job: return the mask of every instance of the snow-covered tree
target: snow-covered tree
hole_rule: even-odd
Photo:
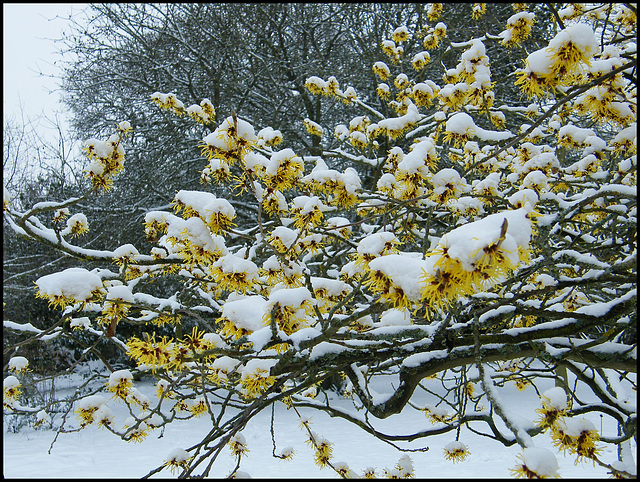
[[[135,131],[127,152],[131,167],[121,175],[122,180],[105,196],[97,210],[116,205],[130,226],[125,233],[113,234],[117,243],[134,243],[144,238],[140,228],[144,209],[168,205],[175,189],[197,189],[198,148],[194,141],[214,129],[215,124],[194,125],[187,116],[175,116],[154,108],[147,100],[155,91],[175,93],[188,106],[207,98],[215,110],[227,116],[232,108],[255,125],[269,125],[287,137],[290,147],[307,152],[319,149],[318,139],[297,128],[306,117],[316,122],[336,123],[344,109],[341,103],[331,105],[316,98],[305,89],[304,82],[311,75],[337,75],[361,88],[371,83],[369,76],[362,76],[357,67],[363,63],[360,44],[379,49],[375,30],[386,16],[407,15],[417,7],[397,6],[380,7],[373,4],[244,4],[236,3],[188,4],[107,4],[93,4],[70,28],[71,34],[60,40],[65,67],[62,83],[64,101],[71,111],[73,126],[81,137],[107,134],[115,120],[128,119]],[[252,219],[254,212],[246,208],[242,195],[235,205],[239,219]],[[114,223],[113,219],[104,216],[104,223]]]
[[[17,232],[77,260],[77,266],[36,279],[37,295],[63,312],[46,330],[10,322],[4,326],[39,341],[82,335],[96,353],[105,340],[128,355],[133,365],[106,375],[103,392],[113,392],[114,402],[97,393],[78,399],[73,407],[82,428],[94,423],[129,441],[142,441],[153,429],[209,413],[211,432],[194,448],[176,448],[150,475],[168,468],[184,476],[209,475],[219,452],[230,449],[240,464],[251,448],[241,432],[249,418],[276,403],[320,410],[353,423],[354,427],[391,444],[451,432],[444,456],[454,462],[464,460],[471,449],[464,442],[469,429],[507,446],[518,444],[524,449],[512,468],[515,476],[557,476],[556,455],[535,445],[538,435],[550,433],[558,449],[607,468],[613,475],[636,475],[629,441],[636,436],[636,9],[622,4],[546,6],[555,22],[540,29],[539,48],[529,51],[519,48],[537,21],[537,13],[518,3],[505,23],[495,23],[488,4],[467,4],[469,22],[482,20],[485,33],[461,41],[449,39],[445,4],[426,4],[418,17],[396,24],[388,37],[379,39],[383,56],[361,69],[375,73],[385,110],[331,73],[307,76],[303,85],[314,101],[343,103],[350,115],[334,126],[309,117],[298,121],[298,131],[318,140],[315,154],[299,155],[279,129],[247,120],[241,109],[220,115],[208,96],[189,106],[174,92],[154,91],[148,103],[204,126],[198,167],[181,166],[201,178],[202,187],[171,192],[171,207],[146,210],[143,224],[149,244],[102,249],[79,245],[73,238],[93,228],[80,208],[117,184],[124,169],[130,123],[123,119],[108,138],[85,141],[90,188],[81,197],[18,208],[5,191],[4,220]],[[346,477],[357,473],[334,459],[332,443],[301,417],[316,463]],[[405,410],[422,410],[434,426],[409,433],[386,433],[376,427],[376,420],[401,416]],[[42,414],[19,397],[24,360],[14,360],[4,386],[5,410]],[[539,418],[532,421],[504,402],[502,392],[512,385],[540,399]],[[617,437],[600,436],[588,417],[591,413],[613,418],[619,426]],[[330,382],[354,401],[354,409],[346,412],[323,395]],[[157,398],[148,399],[134,387],[140,375],[157,379]],[[497,78],[489,53],[502,49],[515,57]],[[413,476],[412,460],[406,454],[386,476]],[[130,406],[130,419],[116,422],[109,406],[115,402]],[[233,199],[241,193],[254,218],[240,220]],[[176,288],[169,297],[156,288],[162,279]],[[411,401],[420,391],[432,402],[418,407]],[[618,446],[617,458],[605,452],[606,445]],[[427,75],[425,69],[437,57],[441,63]],[[128,335],[130,325],[143,334]],[[553,379],[555,388],[539,388]]]
[[[30,120],[23,114],[5,119],[3,129],[3,185],[11,195],[11,204],[19,210],[43,201],[60,201],[81,193],[86,183],[79,168],[81,163],[74,166],[72,160],[72,146],[62,134],[62,128],[57,120],[40,116]],[[49,248],[19,235],[5,222],[3,228],[3,319],[21,322],[27,321],[40,328],[48,326],[51,316],[57,316],[54,310],[49,309],[45,300],[34,300],[25,305],[25,299],[33,300],[33,278],[62,269],[74,261]],[[58,369],[63,365],[68,365],[73,356],[57,343],[31,345],[21,354],[28,355],[33,363],[38,362],[39,370],[46,371],[47,363]],[[12,346],[16,340],[13,333],[8,330],[3,332],[4,346]],[[42,134],[44,130],[50,131],[53,126],[60,135],[56,141],[49,141]],[[5,351],[5,356],[12,354]]]

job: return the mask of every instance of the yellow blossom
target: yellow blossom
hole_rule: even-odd
[[[150,429],[145,422],[140,422],[137,428],[132,429],[125,434],[125,440],[140,443],[149,435]]]
[[[389,99],[390,95],[390,91],[389,86],[385,83],[379,83],[376,91],[378,96],[382,99],[385,100]]]
[[[477,20],[478,19],[485,14],[486,10],[486,4],[484,3],[476,3],[472,5],[472,18]]]
[[[430,4],[427,10],[427,16],[428,20],[433,21],[437,20],[440,16],[442,14],[443,8],[443,4],[441,3],[432,3],[434,4]]]
[[[3,406],[7,408],[11,409],[14,403],[18,398],[22,392],[21,393],[20,387],[21,385],[18,379],[14,376],[10,375],[3,380]]]
[[[566,394],[562,388],[557,387],[544,392],[541,397],[542,406],[535,411],[542,416],[541,418],[535,422],[544,430],[550,427],[553,432],[559,427],[559,423],[566,414],[567,404]]]
[[[440,38],[436,35],[432,33],[426,35],[423,41],[423,47],[429,50],[431,50],[435,49],[439,46],[440,40]]]
[[[263,394],[265,391],[275,383],[276,378],[270,375],[270,369],[278,361],[274,359],[265,360],[261,359],[253,359],[246,363],[244,368],[242,368],[241,383],[246,398],[256,398]]]
[[[418,72],[422,70],[429,62],[431,58],[429,52],[424,51],[415,55],[412,60],[412,67]]]
[[[449,414],[445,408],[441,407],[436,407],[432,405],[427,404],[423,409],[427,417],[433,424],[442,423],[449,423],[456,419],[456,414]]]
[[[323,130],[321,126],[310,119],[306,118],[303,120],[303,124],[308,133],[315,136],[320,137],[322,137]]]
[[[112,373],[107,384],[107,390],[114,393],[113,397],[116,397],[125,400],[129,394],[133,385],[132,381],[133,377],[129,370],[119,370]]]
[[[269,376],[267,370],[258,370],[251,376],[247,376],[242,379],[242,386],[246,391],[246,396],[249,398],[254,398],[259,396],[275,382],[275,377]]]
[[[208,408],[204,398],[200,397],[192,402],[187,409],[192,413],[193,416],[197,418],[208,412]]]
[[[378,478],[376,475],[376,469],[373,467],[368,467],[364,469],[362,476],[362,478],[369,479],[374,479]]]
[[[129,356],[133,358],[140,364],[151,366],[153,370],[163,367],[169,363],[171,358],[171,341],[164,337],[157,341],[155,339],[155,333],[149,337],[147,336],[142,340],[136,337],[132,337],[127,344],[127,351]]]
[[[169,389],[170,383],[169,381],[160,378],[156,384],[156,396],[159,398],[163,397],[168,398],[172,398],[175,396],[175,392],[174,392]]]
[[[467,458],[470,454],[468,447],[463,443],[458,441],[454,441],[447,444],[444,448],[444,453],[445,459],[449,460],[455,463],[462,461]]]
[[[598,455],[603,450],[594,444],[599,440],[599,435],[593,423],[584,418],[579,419],[564,419],[552,432],[553,444],[564,452],[568,450],[570,454],[577,454],[576,464],[583,459],[592,459]]]
[[[245,437],[241,433],[236,433],[229,439],[228,445],[234,455],[239,457],[243,455],[246,455],[249,451]]]
[[[523,450],[523,452],[516,457],[522,461],[513,469],[509,469],[516,478],[527,478],[531,479],[538,478],[559,477],[558,472],[559,467],[556,459],[553,453],[546,449],[534,447],[528,447]]]
[[[388,67],[384,62],[378,61],[373,64],[372,69],[375,74],[383,81],[387,79],[390,75],[390,71]]]
[[[527,12],[521,12],[515,15],[514,15],[508,19],[507,26],[506,35],[503,39],[503,43],[507,46],[512,46],[519,45],[524,40],[529,37],[535,17],[534,14]]]
[[[89,271],[83,268],[68,268],[66,270],[41,277],[35,282],[38,287],[38,291],[35,297],[48,299],[51,306],[63,308],[76,303],[86,304],[86,303],[99,301],[105,292],[101,278],[96,274]],[[77,281],[82,280],[81,286]]]
[[[183,470],[187,468],[189,463],[193,457],[189,457],[188,453],[182,449],[174,449],[169,455],[163,466],[169,467],[173,475],[175,470]]]
[[[85,234],[89,231],[89,225],[85,214],[77,213],[69,218],[67,221],[67,226],[65,230],[63,230],[61,234],[65,235],[68,234],[75,237]]]
[[[29,362],[27,358],[20,356],[14,356],[9,359],[8,367],[11,372],[18,374],[23,374],[32,370],[28,368]]]
[[[314,460],[317,465],[321,468],[327,466],[330,460],[333,456],[333,444],[327,440],[323,437],[318,435],[311,431],[307,442],[314,448],[315,452]]]

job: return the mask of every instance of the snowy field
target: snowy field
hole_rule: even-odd
[[[8,433],[6,416],[3,425],[3,474],[5,478],[140,478],[165,461],[167,455],[176,448],[187,448],[198,442],[209,430],[208,419],[203,418],[173,422],[160,437],[160,429],[155,429],[143,443],[125,442],[105,430],[90,426],[80,432],[60,435],[49,455],[48,450],[56,434],[52,430],[24,428],[18,433]],[[278,402],[275,412],[276,453],[291,445],[297,451],[291,461],[274,458],[270,429],[271,409],[264,411],[251,420],[243,432],[250,451],[239,469],[254,478],[339,478],[330,468],[319,469],[313,462],[313,452],[306,443],[306,435],[295,412]],[[470,454],[465,461],[454,463],[443,458],[443,447],[455,439],[455,431],[404,445],[403,448],[429,446],[429,451],[410,453],[417,478],[512,478],[509,469],[515,467],[521,449],[516,445],[506,448],[497,442],[463,429],[460,440],[468,446]],[[332,463],[345,462],[359,475],[368,467],[375,467],[377,476],[382,476],[385,468],[392,469],[402,454],[389,445],[372,437],[344,421],[303,407],[298,409],[303,416],[311,415],[311,429],[334,444]],[[381,432],[406,434],[433,427],[423,412],[408,407],[405,412],[374,424]],[[512,385],[499,390],[503,401],[523,416],[533,420],[537,418],[538,399],[532,387],[521,393]],[[607,471],[588,462],[575,464],[575,457],[557,454],[561,478],[609,478]],[[235,459],[227,449],[214,465],[210,477],[226,477],[235,468]],[[115,423],[118,427],[128,415],[126,408],[120,401],[110,400],[109,405],[116,416]],[[134,385],[154,401],[153,382],[144,380]],[[535,438],[536,446],[547,448],[556,453],[548,433]],[[616,424],[610,419],[604,417],[602,428],[604,435],[616,435]],[[614,448],[605,448],[601,458],[610,463],[617,459]],[[352,401],[335,395],[333,402],[346,409],[353,409]],[[433,402],[423,395],[413,397],[412,402],[418,406]],[[599,430],[602,422],[597,414],[589,418]],[[166,468],[154,477],[172,477],[171,472]],[[77,426],[75,415],[71,414],[68,421]],[[59,384],[59,395],[64,393],[64,384]],[[66,380],[67,388],[72,386],[73,380]]]

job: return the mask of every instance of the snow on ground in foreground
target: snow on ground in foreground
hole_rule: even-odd
[[[168,454],[177,448],[187,448],[199,441],[211,428],[205,416],[198,419],[172,423],[159,439],[160,430],[153,431],[143,443],[125,442],[105,430],[91,426],[77,433],[60,435],[51,452],[47,453],[55,434],[49,430],[25,428],[18,434],[8,433],[5,419],[3,434],[3,477],[65,478],[118,477],[139,478],[164,462]],[[295,412],[278,403],[275,412],[276,453],[291,445],[297,451],[292,460],[285,461],[272,457],[272,443],[270,429],[271,409],[264,411],[251,420],[243,432],[250,451],[242,463],[241,470],[256,478],[339,478],[330,468],[321,469],[313,463],[313,452],[306,443],[306,435]],[[443,447],[455,439],[455,431],[412,443],[411,447],[429,446],[429,451],[409,453],[414,464],[416,477],[443,478],[509,478],[521,449],[517,445],[507,448],[494,441],[463,430],[460,440],[469,447],[470,455],[465,461],[454,464],[443,457]],[[402,454],[389,445],[373,438],[356,427],[322,413],[300,407],[301,416],[311,416],[311,429],[334,444],[334,462],[345,462],[359,475],[367,467],[375,467],[380,478],[384,468],[392,469]],[[535,446],[549,449],[557,455],[561,476],[565,478],[608,478],[606,470],[588,463],[574,464],[575,456],[564,457],[554,449],[549,434],[534,438]],[[412,433],[432,426],[425,414],[409,407],[404,413],[375,423],[382,432]],[[512,386],[499,390],[504,402],[531,419],[535,419],[538,398],[530,387],[523,395]],[[235,461],[226,447],[215,464],[210,477],[226,477],[235,466]],[[123,404],[110,399],[109,404],[116,416],[116,424],[121,424],[128,414]],[[144,381],[134,385],[153,400],[154,390],[152,383]],[[616,427],[612,420],[604,418],[603,433],[609,436],[615,435]],[[616,459],[615,449],[607,447],[601,458],[611,463]],[[352,408],[351,401],[334,396],[334,402],[345,408]],[[431,401],[421,396],[411,400],[420,407]],[[589,418],[600,430],[600,416],[593,415]],[[155,476],[172,477],[167,468]]]

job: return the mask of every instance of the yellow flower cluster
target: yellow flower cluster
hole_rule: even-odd
[[[636,32],[637,26],[637,15],[636,10],[626,5],[621,5],[618,11],[614,15],[614,20],[615,24],[620,26],[622,31],[626,34],[631,34]]]
[[[89,226],[88,221],[85,215],[81,213],[77,213],[72,216],[68,219],[67,218],[66,227],[61,233],[63,236],[68,234],[75,237],[85,234],[89,231]]]
[[[424,37],[423,42],[423,47],[429,50],[433,50],[437,48],[442,40],[447,36],[447,29],[445,23],[440,22],[434,27],[428,27],[423,33]],[[443,5],[441,4],[433,4],[436,5]]]
[[[221,336],[237,340],[251,333],[251,331],[245,327],[238,326],[232,320],[221,317],[217,321],[223,325],[220,331]]]
[[[192,414],[193,417],[197,418],[203,415],[208,412],[208,408],[206,402],[203,397],[199,397],[190,403],[188,407],[188,411]]]
[[[210,165],[204,167],[201,173],[201,183],[206,184],[213,182],[214,180],[218,183],[223,183],[227,181],[232,177],[229,165],[217,158],[211,158],[209,164]]]
[[[113,414],[107,405],[106,399],[99,395],[91,395],[80,400],[75,411],[81,423],[81,428],[94,423],[98,424],[100,426],[110,426],[113,422],[114,418]]]
[[[303,120],[303,124],[308,133],[315,136],[320,137],[322,137],[323,130],[321,126],[315,122],[310,119],[306,118]]]
[[[200,145],[202,155],[206,157],[210,161],[215,158],[220,160],[221,163],[232,166],[238,161],[242,162],[245,156],[256,144],[258,140],[252,125],[242,119],[240,119],[234,114],[228,117],[210,134],[204,137]]]
[[[233,455],[240,457],[247,454],[249,451],[245,437],[241,433],[236,433],[229,439],[228,445]]]
[[[411,309],[414,304],[419,302],[420,297],[420,293],[418,288],[413,281],[408,283],[404,276],[409,275],[415,280],[420,274],[420,269],[413,258],[401,255],[390,254],[386,256],[382,256],[369,261],[367,270],[368,274],[364,284],[375,293],[380,293],[381,300],[385,301],[397,309],[402,310],[406,310]]]
[[[602,451],[602,448],[597,447],[595,442],[599,441],[599,435],[595,426],[589,421],[585,419],[571,420],[564,420],[552,433],[554,444],[558,449],[562,449],[563,453],[568,450],[570,454],[577,454],[576,463],[580,462],[584,459],[588,459],[595,460]]]
[[[11,194],[7,189],[7,188],[3,186],[3,212],[7,212],[9,209],[10,203],[12,198]]]
[[[328,169],[325,164],[319,165],[313,172],[301,179],[302,184],[314,194],[325,197],[322,203],[327,206],[333,206],[347,209],[353,207],[359,202],[358,193],[361,187],[359,177],[356,171],[352,168],[348,168],[342,173],[337,171]],[[361,132],[357,130],[355,132]]]
[[[164,466],[169,467],[173,475],[175,470],[183,470],[188,467],[189,462],[194,458],[189,456],[187,451],[180,449],[176,449],[171,451],[166,460]]]
[[[179,214],[182,209],[182,219],[188,219],[195,216],[202,219],[211,232],[215,234],[230,230],[234,225],[233,220],[236,216],[235,210],[227,200],[217,198],[213,194],[196,191],[190,191],[180,190],[176,195],[172,203],[175,213]]]
[[[317,465],[322,468],[328,466],[333,455],[333,443],[329,442],[328,440],[312,431],[310,431],[307,442],[314,450],[314,460]]]
[[[205,352],[216,347],[215,343],[211,341],[200,331],[195,326],[190,334],[179,340],[168,339],[164,335],[160,340],[156,340],[154,333],[150,336],[145,333],[142,340],[134,336],[128,341],[126,346],[128,355],[136,361],[138,365],[150,367],[154,372],[158,369],[169,370],[184,370],[188,361],[193,358],[199,358],[206,362],[212,361],[210,356],[201,356]],[[159,394],[164,393],[166,384],[158,384],[157,390]]]
[[[38,291],[36,297],[49,300],[49,304],[54,307],[64,308],[77,303],[84,304],[100,301],[106,292],[103,286],[102,280],[98,275],[83,268],[69,268],[61,272],[55,273],[41,277],[35,282],[38,287]]]
[[[212,123],[215,119],[216,114],[215,109],[213,105],[210,100],[205,98],[199,104],[194,104],[190,106],[186,109],[186,113],[197,122],[204,125]]]
[[[404,52],[404,48],[398,45],[392,40],[384,40],[381,44],[381,48],[383,53],[388,56],[391,61],[395,64],[399,63],[400,59],[401,59]]]
[[[266,390],[275,383],[275,377],[269,375],[269,371],[262,368],[257,368],[250,373],[244,370],[241,379],[242,388],[245,390],[244,395],[249,399],[258,397]]]
[[[130,393],[133,386],[133,377],[129,370],[119,370],[111,374],[107,383],[107,390],[114,393],[113,397],[116,397],[125,400]]]
[[[356,252],[353,256],[356,265],[362,269],[367,269],[370,261],[381,256],[398,253],[397,246],[400,242],[392,232],[381,232],[363,239],[358,245]]]
[[[325,278],[313,278],[311,279],[313,290],[313,294],[316,301],[316,306],[321,313],[327,313],[338,303],[346,297],[352,290],[351,286],[341,281],[333,280]]]
[[[27,358],[20,356],[14,356],[9,359],[8,367],[10,372],[17,374],[24,374],[31,371],[29,367],[29,362]]]
[[[625,99],[619,94],[624,93],[622,71],[616,75],[610,78],[598,85],[593,87],[577,98],[575,104],[577,111],[581,114],[590,117],[599,122],[613,122],[623,127],[629,127],[637,118],[637,109],[633,101],[629,102],[620,102]],[[604,61],[605,67],[601,70],[597,67],[591,69],[589,74],[586,75],[587,80],[604,75],[608,69],[621,65],[619,61],[608,62]],[[600,65],[603,61],[599,61]]]
[[[13,405],[17,402],[18,397],[20,396],[22,392],[20,389],[21,385],[16,376],[10,375],[3,380],[3,406],[8,409],[12,409]]]
[[[517,46],[530,36],[531,31],[535,18],[535,14],[528,12],[520,12],[510,17],[507,21],[506,29],[502,34],[503,39],[502,43],[508,47]]]
[[[592,58],[597,51],[598,43],[592,28],[585,24],[574,24],[559,32],[549,43],[545,48],[532,52],[525,61],[525,68],[520,70],[515,85],[520,85],[523,92],[529,97],[540,96],[561,86],[572,86],[584,82],[583,70],[591,66]]]
[[[258,138],[257,147],[272,147],[277,145],[281,143],[283,139],[282,134],[279,130],[275,130],[270,127],[265,127],[258,132]]]
[[[154,92],[151,96],[151,101],[155,104],[160,108],[166,110],[172,110],[176,115],[180,116],[185,114],[186,112],[183,102],[178,99],[175,93],[168,93],[166,94],[158,92]]]
[[[129,303],[116,299],[106,300],[103,305],[101,315],[98,319],[99,323],[104,326],[115,325],[119,321],[126,316],[129,310]]]
[[[470,454],[468,447],[463,443],[458,441],[454,441],[447,444],[444,448],[444,453],[445,459],[449,460],[455,463],[462,461],[467,458]]]
[[[227,291],[240,293],[244,294],[254,289],[258,282],[258,268],[252,261],[232,255],[227,255],[220,258],[209,267],[209,272],[217,284],[219,291]]]
[[[564,452],[577,455],[576,464],[582,459],[593,459],[602,451],[595,444],[600,438],[594,425],[586,419],[566,419],[568,406],[566,396],[562,388],[557,387],[548,390],[541,395],[542,406],[535,411],[542,416],[536,423],[543,429],[550,429],[554,445]]]
[[[559,478],[558,472],[559,468],[556,458],[553,453],[546,449],[535,447],[526,447],[523,452],[516,457],[522,461],[509,471],[517,478],[537,479],[548,478]]]
[[[270,161],[269,168],[265,171],[263,179],[264,184],[268,192],[282,191],[294,188],[304,173],[304,163],[301,157],[297,156],[292,149],[288,148],[272,154]]]
[[[520,262],[528,261],[529,241],[521,238],[519,244],[513,244],[514,238],[510,239],[509,243],[504,243],[507,238],[508,221],[504,218],[500,234],[494,240],[485,243],[464,257],[451,256],[446,234],[433,251],[427,253],[429,265],[427,269],[423,269],[423,275],[420,279],[421,287],[421,301],[432,310],[441,310],[458,299],[478,291],[485,290],[511,271],[515,269]],[[467,224],[465,230],[477,223],[481,223],[497,215],[491,215],[476,222]],[[527,224],[531,230],[530,221],[525,217]],[[461,228],[457,228],[450,233],[456,233]]]
[[[375,74],[383,81],[387,79],[390,75],[390,71],[388,67],[385,63],[381,61],[378,61],[373,64],[372,69]]]
[[[144,339],[140,339],[134,336],[127,343],[127,351],[130,357],[134,358],[140,365],[145,365],[150,367],[154,370],[165,367],[170,363],[172,357],[173,345],[172,341],[164,337],[157,341],[155,339],[155,333]]]
[[[313,314],[314,301],[309,291],[304,287],[299,287],[295,288],[285,288],[272,290],[267,304],[267,308],[263,318],[263,322],[266,326],[273,322],[281,330],[286,334],[289,335],[308,325],[309,316]]]
[[[344,101],[346,100],[347,92],[351,88],[349,88],[343,92],[339,87],[339,83],[334,76],[330,76],[326,81],[319,77],[315,76],[311,76],[305,80],[305,86],[312,94],[317,95],[334,96]]]
[[[181,323],[181,315],[173,313],[156,313],[151,317],[149,321],[155,325],[162,327],[166,324],[173,325],[177,325]]]
[[[401,26],[397,28],[396,28],[392,34],[392,38],[394,42],[399,43],[404,42],[408,40],[410,35],[408,30],[406,26]]]
[[[549,427],[552,431],[558,429],[561,418],[565,416],[567,407],[566,396],[563,397],[564,394],[556,395],[552,401],[550,394],[545,393],[541,395],[542,407],[536,409],[536,413],[540,414],[542,418],[537,421],[537,423],[544,431]],[[559,403],[555,398],[560,399]],[[554,393],[559,391],[555,390]]]
[[[132,129],[129,122],[125,121],[116,125],[116,133],[112,134],[106,141],[101,141],[93,138],[85,141],[82,149],[90,161],[89,167],[84,170],[86,177],[91,178],[92,186],[96,189],[107,191],[112,187],[113,181],[113,177],[124,169],[125,152],[121,144],[124,137],[128,135]]]
[[[390,90],[389,86],[385,83],[379,83],[377,87],[377,91],[376,89],[377,94],[381,99],[385,100],[389,99],[390,95]]]
[[[486,4],[484,3],[476,3],[472,5],[472,17],[475,21],[476,20],[483,16],[486,12]]]
[[[424,69],[426,65],[430,62],[431,58],[429,52],[425,51],[419,53],[414,56],[411,63],[413,68],[418,72]]]
[[[425,414],[432,424],[443,423],[447,424],[450,423],[456,419],[456,414],[450,414],[445,408],[432,406],[433,405],[425,405],[424,410]]]
[[[145,422],[140,422],[136,427],[129,425],[125,425],[125,428],[129,428],[124,437],[124,439],[130,442],[132,441],[137,443],[141,443],[149,434],[153,427],[149,427]]]
[[[407,155],[402,154],[403,158],[398,163],[394,169],[395,160],[388,157],[385,164],[385,168],[389,174],[394,176],[393,180],[389,177],[390,184],[391,189],[390,193],[395,199],[402,200],[407,200],[415,198],[426,193],[426,183],[434,179],[431,172],[437,164],[438,160],[438,154],[436,150],[435,145],[430,139],[426,139],[411,145],[411,151]],[[437,191],[434,189],[433,194]]]
[[[326,82],[322,79],[316,76],[308,77],[305,82],[305,86],[312,94],[317,95],[327,95],[328,91],[325,86],[326,86]]]
[[[275,286],[280,283],[287,288],[301,287],[304,281],[303,276],[303,269],[299,262],[294,260],[302,246],[300,243],[297,243],[293,251],[289,252],[285,259],[274,255],[265,261],[260,271],[261,275],[266,276],[269,286]]]
[[[323,213],[326,209],[321,200],[316,196],[298,196],[292,201],[293,205],[290,211],[294,218],[294,227],[303,235],[313,228],[321,224],[324,218],[324,214]]]
[[[186,335],[180,342],[182,346],[194,354],[201,354],[206,351],[213,349],[216,345],[209,338],[205,336],[204,332],[197,329],[197,327],[193,327],[191,334]]]
[[[443,8],[443,4],[441,3],[433,3],[428,6],[427,12],[427,16],[428,20],[433,21],[437,20],[440,16],[442,14]]]
[[[192,217],[185,220],[167,213],[151,212],[145,216],[145,229],[148,236],[155,235],[166,230],[166,240],[181,257],[188,266],[198,265],[209,266],[220,258],[226,251],[224,239],[217,235],[212,235],[205,223],[200,217]]]

